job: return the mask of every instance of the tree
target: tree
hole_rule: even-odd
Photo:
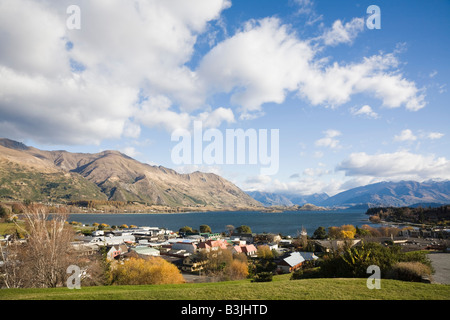
[[[122,285],[134,285],[157,284],[177,284],[185,282],[183,276],[176,266],[160,257],[154,257],[147,259],[137,258],[132,258],[117,266],[113,271],[113,284]]]
[[[21,266],[23,279],[19,286],[26,287],[55,287],[63,284],[67,276],[66,270],[69,265],[73,264],[77,264],[77,258],[73,253],[71,242],[73,241],[74,231],[72,227],[66,223],[67,215],[63,214],[54,214],[50,220],[48,213],[44,207],[30,205],[30,210],[23,214],[25,222],[25,228],[17,224],[15,226],[26,234],[26,243],[19,246],[11,247],[8,253],[17,258],[13,261]]]
[[[7,207],[3,205],[0,204],[0,219],[4,218],[8,218],[11,213],[11,210]]]
[[[225,228],[228,233],[229,236],[231,236],[231,235],[235,229],[236,228],[232,225],[226,225]]]
[[[246,262],[237,260],[233,260],[230,264],[225,267],[224,274],[231,280],[236,280],[245,279],[248,275],[249,274],[248,269],[248,265]]]
[[[266,245],[260,245],[262,246],[258,246],[257,256],[259,259],[263,259],[268,260],[275,258],[274,257],[272,250]]]
[[[327,238],[327,234],[326,230],[323,226],[319,226],[314,232],[313,234],[313,238],[316,239],[325,239]]]
[[[179,229],[180,234],[181,233],[186,233],[190,232],[189,233],[193,232],[192,228],[188,226],[185,226]]]
[[[245,225],[242,225],[240,226],[236,229],[237,233],[245,233],[243,234],[248,233],[246,234],[251,233],[252,233],[251,229],[250,227]]]
[[[210,233],[212,232],[210,226],[206,225],[200,225],[200,233]]]

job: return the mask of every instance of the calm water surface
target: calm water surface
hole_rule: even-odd
[[[198,230],[200,225],[205,224],[210,226],[213,232],[222,232],[226,230],[225,225],[232,225],[236,227],[242,225],[246,225],[250,227],[254,233],[260,233],[267,232],[294,236],[304,227],[309,235],[312,235],[315,230],[320,226],[327,228],[331,226],[340,226],[346,224],[351,224],[355,226],[361,226],[365,224],[376,226],[370,223],[364,210],[355,210],[313,211],[297,211],[277,213],[272,213],[255,211],[223,212],[201,212],[166,214],[72,214],[69,219],[71,221],[77,221],[85,224],[102,223],[119,226],[123,224],[140,226],[159,227],[177,231],[184,226],[188,226]]]

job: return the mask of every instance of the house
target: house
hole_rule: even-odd
[[[254,239],[254,235],[250,233],[233,233],[232,232],[231,237],[236,239],[237,238],[246,242],[247,243],[253,243]]]
[[[112,245],[109,249],[106,254],[106,258],[111,261],[123,254],[127,252],[128,252],[128,248],[125,244],[121,244],[119,245]]]
[[[174,250],[184,250],[192,254],[196,253],[197,249],[197,245],[193,242],[187,241],[179,241],[173,244],[171,249]]]
[[[90,234],[94,237],[99,236],[104,236],[104,231],[102,230],[95,230]]]
[[[277,263],[277,267],[280,272],[286,273],[290,273],[295,271],[299,269],[302,265],[305,260],[305,258],[299,253],[301,252],[292,252],[294,253],[290,253],[287,257],[283,258]]]
[[[234,254],[243,253],[247,255],[248,256],[254,256],[257,252],[257,248],[252,244],[248,244],[250,245],[234,246],[233,245],[232,251]]]
[[[318,259],[318,257],[312,252],[299,252],[301,256],[306,260],[304,261],[314,261]]]
[[[212,250],[227,249],[227,246],[225,241],[219,240],[207,240],[207,241],[199,243],[197,246],[198,251],[199,250],[203,250],[207,252],[211,251]]]
[[[359,243],[362,239],[354,239],[352,240],[318,240],[314,241],[315,245],[323,252],[328,252],[340,250],[346,247],[352,247]]]
[[[160,256],[160,251],[156,249],[146,246],[137,246],[133,248],[130,248],[130,251],[134,251],[135,252],[140,256]]]
[[[197,255],[191,255],[183,259],[183,263],[181,269],[186,272],[194,273],[199,272],[204,269],[204,267],[208,262],[208,260],[202,259]]]

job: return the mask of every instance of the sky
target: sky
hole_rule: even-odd
[[[41,149],[93,153],[105,150],[118,150],[139,161],[174,169],[181,173],[201,171],[219,174],[247,191],[288,192],[300,194],[326,193],[333,195],[351,188],[381,181],[420,180],[450,180],[449,99],[450,1],[428,1],[212,0],[60,0],[0,0],[0,137],[10,138]],[[250,143],[235,149],[235,156],[243,150],[247,155],[240,163],[227,148],[227,132],[236,133],[240,131],[254,134]],[[373,5],[377,6],[378,12],[367,9]]]

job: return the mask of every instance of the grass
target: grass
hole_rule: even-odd
[[[405,282],[401,281],[381,279],[381,289],[368,289],[366,285],[366,279],[313,279],[289,280],[290,275],[275,276],[273,282],[261,283],[253,283],[248,280],[232,281],[213,283],[192,283],[177,285],[112,286],[94,287],[83,287],[79,290],[66,288],[42,289],[6,289],[0,290],[0,300],[374,300],[450,300],[450,286],[446,285]]]

